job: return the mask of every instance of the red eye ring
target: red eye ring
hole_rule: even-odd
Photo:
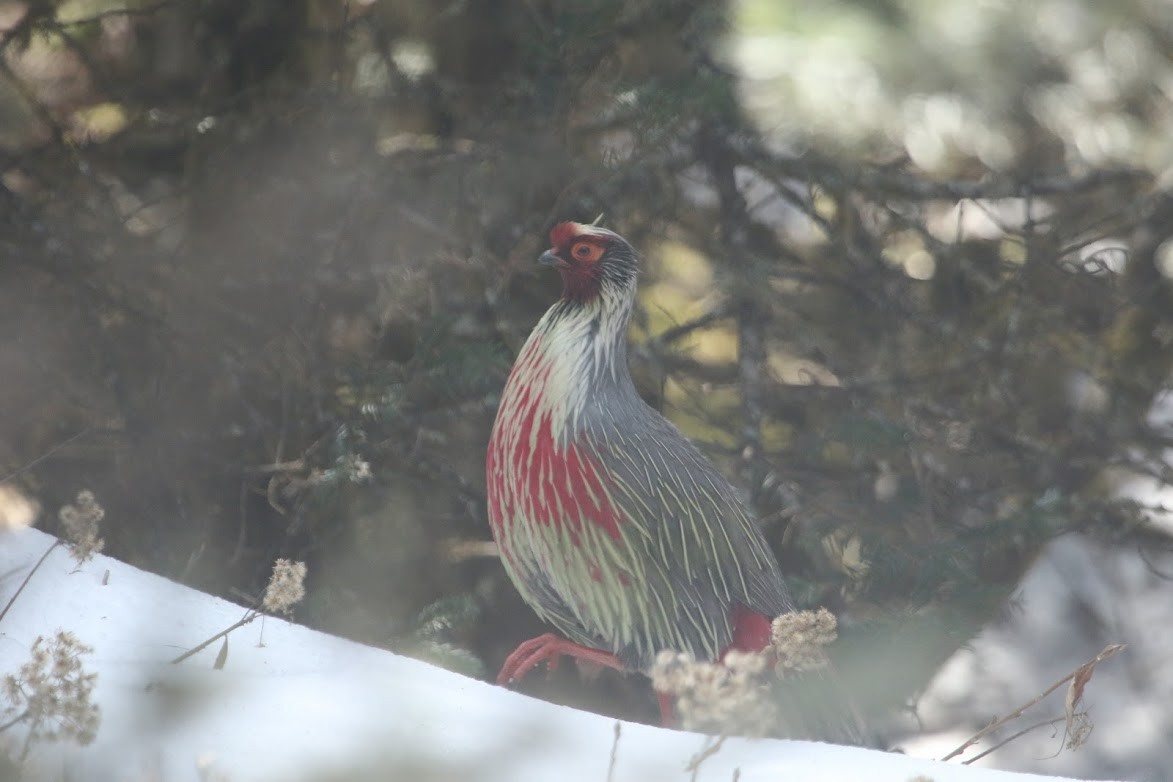
[[[571,248],[570,252],[574,259],[586,263],[594,263],[598,261],[603,254],[603,247],[595,243],[586,241],[581,241],[574,244]]]

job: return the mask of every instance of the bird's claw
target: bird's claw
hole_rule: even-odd
[[[613,653],[585,646],[561,637],[553,633],[547,633],[521,643],[508,657],[504,663],[497,678],[498,685],[506,686],[523,678],[525,674],[545,661],[548,671],[552,672],[556,670],[562,656],[570,656],[578,660],[588,662],[622,671],[627,670]]]
[[[558,667],[566,641],[552,633],[547,633],[528,640],[519,645],[506,659],[497,677],[497,685],[506,686],[522,679],[530,671],[546,661],[548,672],[553,673]]]

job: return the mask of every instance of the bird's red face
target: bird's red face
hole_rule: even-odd
[[[539,257],[539,262],[553,266],[560,271],[564,286],[564,298],[582,302],[590,300],[598,294],[605,278],[616,278],[616,272],[630,268],[634,274],[634,255],[625,241],[609,230],[575,222],[564,222],[556,225],[550,232],[551,247]]]
[[[607,233],[601,232],[593,226],[570,222],[564,222],[556,225],[550,232],[551,248],[540,256],[539,261],[545,264],[554,266],[562,271],[587,272],[598,263],[605,253],[610,241]]]

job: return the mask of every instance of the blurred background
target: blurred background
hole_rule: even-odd
[[[534,267],[554,221],[602,219],[645,253],[631,364],[640,390],[747,490],[802,607],[828,606],[841,617],[840,666],[866,711],[893,743],[936,730],[971,732],[1029,699],[1109,643],[1127,643],[1101,712],[1087,695],[1097,732],[1085,747],[1054,760],[1008,746],[998,765],[1083,775],[1173,776],[1173,637],[1173,557],[1161,492],[1173,481],[1173,3],[1162,0],[823,0],[0,0],[0,480],[3,504],[38,503],[43,529],[57,530],[57,510],[88,488],[105,509],[106,554],[241,603],[258,597],[278,556],[308,563],[307,592],[297,622],[488,677],[518,642],[544,630],[514,592],[495,557],[484,514],[483,455],[499,392],[517,347],[559,292],[557,276]],[[655,720],[650,692],[609,674],[591,682],[566,665],[554,677],[531,676],[524,692],[618,717]]]

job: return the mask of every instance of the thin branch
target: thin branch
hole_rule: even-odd
[[[30,710],[26,710],[8,722],[0,726],[0,732],[3,732],[7,730],[30,716]]]
[[[994,745],[971,758],[963,761],[963,764],[969,765],[985,757],[1004,746],[1033,731],[1041,727],[1052,726],[1058,723],[1066,721],[1064,717],[1060,717],[1039,722],[1025,728],[1015,733],[1004,740]]]
[[[23,591],[33,576],[42,565],[49,555],[59,546],[63,545],[63,541],[57,539],[45,552],[37,562],[31,569],[15,592],[4,607],[0,612],[0,620],[2,620],[16,600]]]
[[[694,331],[705,328],[732,315],[731,308],[726,304],[722,304],[698,317],[667,329],[649,340],[649,346],[656,348],[666,346],[678,341]]]
[[[498,558],[500,553],[496,542],[487,540],[478,540],[459,538],[449,538],[441,541],[439,548],[445,560],[451,562],[461,562],[476,559]]]
[[[763,388],[763,375],[767,357],[761,319],[756,308],[749,308],[738,320],[738,366],[741,383],[742,403],[744,418],[741,441],[745,461],[752,464],[761,458],[762,452]]]
[[[947,761],[959,755],[986,736],[1002,727],[1009,722],[1019,717],[1059,688],[1087,670],[1089,666],[1093,667],[1121,652],[1126,648],[1126,644],[1114,644],[1106,647],[1094,658],[1057,681],[1041,693],[1006,716],[994,719],[991,723],[969,738],[961,745],[942,758],[941,761]]]
[[[171,664],[178,664],[206,648],[216,641],[226,636],[231,632],[250,623],[259,617],[264,615],[254,609],[249,609],[246,613],[244,617],[225,629],[217,633],[198,645],[171,660]]]
[[[685,767],[686,771],[691,772],[690,781],[695,782],[698,777],[700,767],[706,760],[719,752],[728,737],[722,735],[694,756]]]
[[[610,754],[608,770],[606,778],[607,782],[614,782],[617,759],[618,748],[621,732],[622,723],[617,720],[614,726],[614,736]]]
[[[1162,580],[1173,581],[1173,574],[1170,573],[1160,568],[1151,560],[1149,552],[1143,546],[1138,546],[1137,551],[1149,572],[1150,572]]]
[[[737,360],[742,400],[743,424],[740,440],[742,459],[752,476],[761,457],[761,433],[763,414],[763,394],[762,383],[766,358],[766,352],[761,311],[749,293],[756,281],[750,278],[754,275],[756,253],[750,245],[750,234],[753,224],[747,210],[747,204],[738,186],[735,174],[736,158],[719,128],[710,126],[702,130],[698,139],[699,155],[704,161],[718,194],[720,233],[724,253],[731,264],[741,269],[740,294],[732,305],[737,323],[738,351]]]
[[[1,478],[0,483],[4,483],[28,471],[49,458],[58,451],[93,431],[93,427],[86,427],[86,428],[55,445],[43,454],[32,461]]]
[[[1136,184],[1152,178],[1151,172],[1134,168],[1099,169],[1082,176],[1041,176],[1017,180],[1004,177],[988,177],[974,181],[935,181],[907,173],[890,166],[880,166],[844,168],[828,161],[821,161],[806,153],[802,159],[779,156],[756,142],[738,148],[740,161],[784,177],[809,179],[910,200],[952,200],[1017,198],[1029,193],[1035,196],[1080,193],[1115,185]]]

